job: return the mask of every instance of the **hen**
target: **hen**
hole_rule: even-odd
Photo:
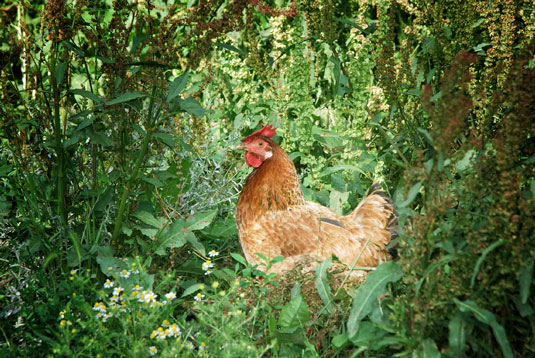
[[[284,260],[273,265],[270,271],[279,273],[291,270],[300,260],[322,260],[334,254],[344,263],[349,266],[375,266],[391,258],[385,247],[390,242],[397,224],[397,217],[391,200],[379,186],[375,185],[369,190],[369,194],[362,200],[354,211],[346,216],[340,216],[330,209],[319,204],[305,200],[293,162],[283,150],[271,138],[276,135],[275,129],[270,124],[242,140],[241,148],[245,150],[245,160],[247,165],[254,168],[248,177],[238,200],[236,211],[236,218],[240,242],[247,261],[252,265],[264,263],[256,253],[260,253],[271,259],[277,256],[284,256]]]

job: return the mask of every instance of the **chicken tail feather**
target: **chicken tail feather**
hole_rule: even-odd
[[[398,236],[398,216],[395,210],[393,201],[386,193],[379,184],[374,183],[370,188],[367,195],[359,204],[352,213],[344,217],[344,224],[357,230],[364,230],[370,233],[370,241],[382,249],[386,248],[393,257],[397,257],[396,242],[391,242]]]

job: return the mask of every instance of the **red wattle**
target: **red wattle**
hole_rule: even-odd
[[[255,154],[250,152],[246,152],[245,155],[245,160],[247,165],[251,167],[257,168],[262,164],[262,160]]]

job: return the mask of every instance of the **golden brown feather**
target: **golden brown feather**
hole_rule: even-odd
[[[392,202],[380,187],[374,185],[353,212],[346,216],[340,216],[329,208],[305,200],[293,162],[280,147],[263,133],[273,136],[275,131],[262,133],[265,128],[242,141],[247,151],[246,162],[255,168],[248,177],[238,200],[236,211],[236,218],[241,246],[248,262],[253,265],[264,263],[256,253],[261,253],[271,259],[277,256],[284,256],[285,260],[274,265],[271,270],[275,272],[284,272],[292,269],[296,263],[302,260],[322,260],[334,254],[348,266],[375,266],[391,258],[385,247],[390,241],[397,224],[396,216]],[[357,276],[365,273],[357,271]],[[360,254],[359,262],[355,261]]]

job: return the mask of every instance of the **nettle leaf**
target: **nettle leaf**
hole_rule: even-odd
[[[389,261],[378,266],[376,270],[370,273],[363,284],[359,288],[353,301],[353,305],[347,325],[348,336],[352,338],[358,333],[360,321],[369,314],[371,313],[374,308],[378,306],[378,299],[386,290],[386,285],[390,282],[395,282],[402,278],[402,273],[401,268],[397,262]]]

